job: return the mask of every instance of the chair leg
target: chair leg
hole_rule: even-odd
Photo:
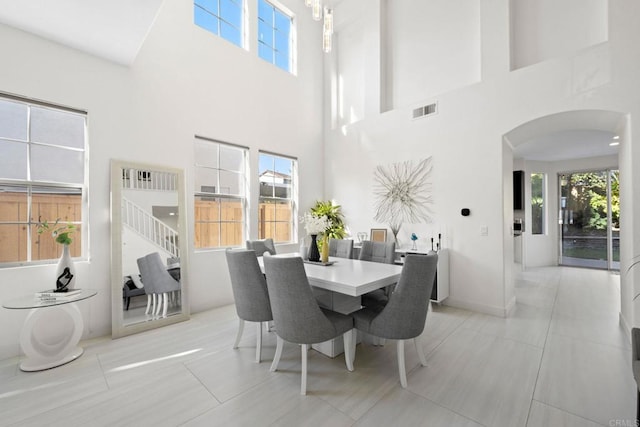
[[[262,338],[262,322],[258,322],[257,325],[257,332],[256,353],[256,363],[260,363],[261,361]]]
[[[639,387],[637,394],[637,410],[636,421],[636,425],[640,425],[640,389]]]
[[[157,303],[158,295],[154,293],[153,295],[152,293],[152,302],[151,315],[154,316],[156,315],[157,307]]]
[[[168,293],[164,293],[163,296],[163,317],[165,317],[167,316],[168,308],[169,297]]]
[[[350,354],[351,360],[351,365],[353,366],[354,364],[356,349],[357,340],[358,336],[357,337],[358,332],[356,328],[352,329],[351,348]]]
[[[161,313],[160,312],[162,305],[162,294],[158,294],[154,296],[156,296],[156,299],[154,307],[154,316],[158,317],[157,316]]]
[[[422,366],[427,366],[427,363],[423,348],[418,336],[414,339],[414,343]]]
[[[152,296],[151,294],[147,294],[147,305],[145,313],[145,315],[148,315],[151,307]]]
[[[350,372],[354,370],[353,364],[353,360],[352,351],[354,351],[352,344],[352,340],[354,340],[353,333],[356,329],[351,329],[343,334],[344,350],[345,360],[347,368]]]
[[[272,364],[270,368],[270,372],[275,372],[277,369],[278,364],[281,356],[284,342],[284,340],[278,336],[277,337],[277,343],[276,350]]]
[[[168,293],[163,293],[161,296],[159,311],[159,315],[161,310],[163,317],[167,317],[166,316],[168,309]]]
[[[404,350],[404,340],[397,340],[397,350],[398,366],[400,378],[402,388],[406,388],[407,384],[406,375],[405,361]]]
[[[243,333],[244,325],[244,321],[243,319],[239,319],[239,325],[237,334],[235,342],[233,346],[233,349],[237,349]]]
[[[301,347],[302,366],[301,371],[301,395],[306,395],[307,375],[307,356],[309,344],[302,344]]]

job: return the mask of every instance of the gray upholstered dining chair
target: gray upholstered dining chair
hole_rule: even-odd
[[[637,393],[637,404],[636,425],[640,425],[640,328],[632,328],[631,334],[632,348],[632,370],[634,378],[636,383]]]
[[[361,260],[392,264],[395,262],[395,242],[376,242],[367,240],[362,242],[362,246],[360,251],[359,258]]]
[[[226,250],[226,257],[235,303],[236,310],[239,320],[239,327],[233,348],[237,349],[243,333],[245,321],[257,322],[256,362],[260,363],[261,359],[262,339],[262,322],[268,322],[273,319],[265,277],[262,273],[254,250]]]
[[[264,256],[264,266],[277,339],[277,348],[270,370],[276,371],[282,352],[284,341],[301,344],[302,365],[301,370],[301,394],[306,395],[307,371],[307,354],[310,344],[319,343],[342,336],[344,341],[346,366],[349,371],[353,371],[353,358],[351,354],[352,349],[353,319],[349,316],[319,307],[313,294],[305,272],[302,257],[291,257],[283,258]]]
[[[405,262],[399,281],[386,306],[366,307],[352,314],[354,319],[355,329],[381,338],[397,340],[397,353],[399,374],[402,387],[407,388],[404,354],[404,341],[413,338],[422,366],[426,366],[426,360],[422,346],[418,340],[424,329],[433,285],[437,267],[437,254],[429,255],[416,255],[412,254],[406,256]],[[355,344],[351,356],[355,357]]]
[[[273,239],[271,238],[260,240],[246,240],[246,248],[249,249],[254,250],[257,256],[262,256],[266,251],[271,255],[275,255],[276,251]]]
[[[335,257],[351,259],[353,252],[353,240],[349,239],[338,239],[331,238],[329,241],[329,257]]]
[[[395,263],[395,242],[383,242],[363,241],[359,257],[360,260],[377,262],[391,264]],[[381,289],[370,292],[362,296],[361,300],[362,306],[369,307],[379,305],[385,305],[388,301],[388,296],[392,289],[392,286],[382,289]]]
[[[161,258],[159,253],[154,252],[136,260],[139,270],[144,289],[147,294],[147,308],[145,314],[149,314],[149,308],[153,299],[153,304],[152,315],[159,316],[161,309],[163,318],[167,316],[169,300],[169,294],[175,292],[179,292],[181,288],[180,283],[171,276]]]

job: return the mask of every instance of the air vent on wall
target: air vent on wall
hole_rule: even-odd
[[[417,108],[413,110],[412,117],[414,119],[420,118],[428,115],[435,114],[437,111],[437,104],[435,103],[431,103],[433,104],[426,105],[422,107]]]

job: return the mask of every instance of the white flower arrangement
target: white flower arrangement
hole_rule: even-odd
[[[305,224],[305,229],[307,233],[311,235],[315,234],[319,234],[324,232],[331,227],[332,223],[326,215],[320,217],[316,216],[307,211],[301,219],[301,223]]]

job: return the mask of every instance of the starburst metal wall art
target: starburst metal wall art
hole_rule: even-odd
[[[378,165],[374,172],[374,190],[376,214],[374,218],[378,222],[388,224],[397,244],[397,235],[404,222],[412,223],[431,222],[431,206],[433,202],[431,192],[431,184],[429,180],[432,168],[431,163],[431,156],[416,163],[409,161],[391,164],[386,166]]]

